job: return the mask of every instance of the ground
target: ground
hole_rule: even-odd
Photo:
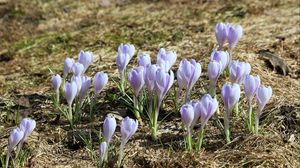
[[[21,167],[96,167],[95,163],[89,156],[84,144],[78,138],[75,145],[71,140],[73,136],[64,117],[57,120],[57,112],[50,100],[52,93],[50,68],[53,72],[61,73],[64,59],[68,57],[76,58],[79,50],[90,50],[97,56],[88,73],[91,77],[98,71],[108,72],[110,79],[119,77],[115,62],[117,48],[120,43],[133,43],[138,51],[148,51],[154,60],[157,52],[161,47],[176,51],[178,55],[177,64],[172,68],[175,72],[181,58],[193,58],[201,63],[203,72],[199,81],[194,88],[193,98],[201,97],[208,85],[207,68],[211,51],[217,46],[214,34],[214,25],[220,21],[241,24],[245,33],[233,53],[233,58],[249,62],[252,67],[252,73],[260,76],[263,84],[273,87],[273,95],[262,116],[260,135],[253,135],[244,130],[241,120],[234,120],[233,143],[225,144],[219,131],[209,121],[205,137],[206,142],[201,152],[188,152],[184,150],[183,137],[184,133],[178,113],[170,115],[160,127],[160,142],[152,142],[147,125],[142,126],[126,146],[126,156],[124,160],[124,167],[300,167],[300,85],[299,81],[300,67],[300,5],[298,0],[232,1],[202,1],[175,0],[163,1],[111,0],[0,0],[0,123],[0,152],[5,153],[9,133],[16,124],[13,116],[30,117],[37,121],[37,127],[24,146],[30,152]],[[112,96],[118,89],[111,79],[99,101],[100,106],[94,124],[96,130],[100,130],[105,113],[113,113],[123,116],[130,113],[124,106],[120,106]],[[268,50],[283,59],[290,68],[289,74],[285,76],[269,67],[266,61],[258,54],[262,50]],[[86,133],[91,132],[88,121],[84,121],[75,130]],[[172,101],[167,100],[165,108],[161,111],[163,116],[172,111]],[[119,147],[119,127],[112,143]],[[93,140],[94,150],[98,150],[99,143],[95,137]],[[241,109],[246,110],[246,102],[241,101]],[[130,67],[136,65],[136,57],[130,62]],[[219,83],[219,89],[225,81],[224,77]],[[116,157],[112,157],[111,167]]]

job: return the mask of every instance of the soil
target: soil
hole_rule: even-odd
[[[169,95],[161,112],[161,116],[167,116],[159,128],[159,142],[152,141],[149,128],[144,124],[126,145],[124,167],[291,167],[300,167],[300,25],[300,2],[296,0],[281,0],[250,1],[200,0],[194,1],[182,0],[28,0],[0,0],[0,154],[4,155],[7,148],[7,141],[9,134],[21,117],[29,117],[37,120],[37,127],[23,147],[30,152],[21,167],[96,167],[95,161],[90,158],[85,144],[78,135],[91,135],[93,148],[98,153],[99,140],[96,135],[99,131],[106,114],[114,114],[118,119],[127,115],[133,117],[131,112],[115,98],[120,96],[117,87],[112,79],[119,76],[115,62],[117,49],[120,43],[133,43],[138,52],[148,51],[154,61],[160,47],[176,51],[178,58],[173,70],[175,73],[181,58],[194,58],[202,65],[202,74],[193,91],[192,97],[196,99],[203,95],[208,84],[207,67],[212,49],[218,46],[214,36],[214,27],[219,21],[240,24],[244,29],[244,34],[233,53],[233,58],[248,62],[253,66],[251,73],[259,75],[263,84],[272,87],[273,95],[261,118],[261,135],[254,135],[244,130],[243,119],[234,119],[232,131],[233,142],[225,144],[221,133],[210,121],[206,128],[204,148],[199,152],[186,152],[184,146],[184,132],[179,115],[174,109],[174,104]],[[76,58],[80,50],[92,51],[96,58],[87,73],[91,77],[98,71],[105,71],[110,77],[109,84],[101,94],[97,105],[95,121],[91,123],[86,117],[72,132],[64,116],[58,117],[58,112],[52,104],[51,72],[62,74],[63,60],[67,57]],[[266,50],[282,59],[289,68],[289,73],[284,75],[268,65],[268,61],[261,59],[259,51]],[[117,159],[115,152],[120,144],[119,126],[113,139],[109,167],[113,167]],[[241,110],[246,110],[247,106],[244,100],[240,104]],[[225,81],[224,77],[220,80],[217,94]],[[128,67],[136,66],[136,55]],[[220,99],[220,111],[224,110]],[[90,129],[93,123],[95,129]],[[194,131],[199,131],[198,125]],[[147,121],[145,114],[143,119]]]

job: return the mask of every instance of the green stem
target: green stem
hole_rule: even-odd
[[[199,138],[197,144],[197,151],[200,151],[201,148],[203,143],[204,133],[204,125],[201,125],[199,136]]]
[[[256,115],[255,122],[255,134],[258,135],[259,123],[259,117],[260,116]]]
[[[153,122],[151,130],[152,139],[156,141],[157,139],[157,123],[159,111],[160,107],[161,101],[156,99],[156,101],[154,101],[154,105],[156,105],[155,111],[153,113],[152,124]]]
[[[190,89],[188,89],[186,90],[185,99],[185,103],[188,103],[190,99]]]
[[[189,128],[187,128],[187,146],[189,151],[192,151],[192,138],[191,129]]]
[[[248,128],[251,133],[253,131],[252,127],[253,129],[252,122],[252,105],[251,101],[249,101],[248,116],[248,120],[249,124],[248,122]]]
[[[8,168],[10,156],[10,152],[7,152],[6,160],[6,164],[5,168]]]
[[[117,165],[118,168],[122,167],[121,166],[124,153],[125,142],[124,144],[122,140],[120,147],[119,155]]]
[[[230,138],[229,122],[229,115],[226,115],[230,113],[228,109],[224,114],[224,128],[226,140],[227,144],[228,143],[231,141]]]
[[[73,128],[73,121],[72,108],[72,104],[69,104],[69,108],[68,106],[69,111],[68,115],[68,119],[70,123],[70,127]]]
[[[138,121],[142,124],[142,120],[139,112],[139,106],[138,99],[134,94],[133,100],[134,98],[134,114]]]
[[[238,102],[234,105],[234,109],[233,110],[236,117],[240,119],[241,115],[240,117],[239,108],[239,102]]]

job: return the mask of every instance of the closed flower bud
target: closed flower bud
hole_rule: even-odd
[[[213,60],[214,61],[211,61],[208,65],[208,75],[210,82],[211,87],[216,87],[216,84],[218,79],[221,74],[222,70],[222,66],[221,63]]]
[[[121,78],[123,78],[123,77],[122,74],[123,75],[126,68],[129,62],[133,56],[135,51],[135,49],[133,45],[129,44],[121,44],[118,49],[118,53],[116,63],[118,67],[118,69],[121,75]]]
[[[77,86],[75,82],[73,80],[72,82],[68,83],[70,82],[66,82],[65,87],[64,89],[66,98],[69,105],[71,105],[74,99],[77,94]]]
[[[232,50],[237,44],[239,40],[242,36],[243,34],[243,30],[241,26],[239,25],[235,25],[237,26],[230,25],[228,28],[228,37],[229,49]]]
[[[209,94],[205,94],[201,99],[199,103],[200,116],[201,124],[204,125],[208,122],[208,121],[213,115],[216,111],[218,107],[218,103],[216,99],[212,98]]]
[[[94,89],[95,93],[98,94],[101,92],[106,85],[108,81],[108,75],[106,73],[102,72],[97,72],[93,79]]]
[[[64,61],[64,64],[63,77],[66,78],[69,72],[70,73],[72,70],[73,64],[75,63],[74,59],[70,58],[66,58]]]
[[[147,66],[149,67],[145,68],[145,73],[144,71],[145,76],[144,78],[145,84],[147,88],[148,92],[152,93],[154,89],[156,76],[156,71],[160,68],[156,65],[150,65],[152,66]]]
[[[159,51],[159,53],[157,55],[157,65],[159,65],[163,70],[164,68],[165,72],[168,72],[175,63],[177,58],[176,52],[168,51],[167,51],[163,48],[162,47]]]
[[[192,105],[188,104],[184,104],[181,108],[180,110],[181,118],[183,122],[187,128],[190,128],[193,122],[195,114],[194,113],[194,109]]]
[[[222,73],[228,65],[229,63],[229,53],[226,51],[220,51],[214,50],[211,55],[211,61],[213,61],[213,60],[221,63],[222,65]]]
[[[256,97],[258,105],[258,114],[261,115],[262,111],[265,106],[269,101],[272,95],[272,89],[271,87],[259,86],[257,90]]]
[[[151,65],[151,58],[149,54],[144,53],[140,53],[138,57],[138,65],[141,66],[145,67],[145,68],[150,65]]]
[[[230,78],[231,82],[239,84],[242,84],[244,82],[246,75],[249,75],[251,71],[251,67],[249,63],[241,62],[237,61],[233,61],[230,66],[230,70],[229,68],[230,74]]]
[[[78,62],[84,66],[84,68],[83,72],[85,72],[90,65],[92,64],[94,57],[93,53],[91,52],[86,51],[88,52],[86,52],[81,50],[78,56]]]
[[[257,90],[260,85],[260,80],[259,76],[246,75],[244,82],[244,88],[245,94],[248,100],[248,101],[252,101],[252,99],[255,95]]]
[[[144,69],[141,65],[140,67],[136,67],[131,70],[128,74],[128,80],[133,90],[136,97],[138,97],[140,90],[143,88],[144,84]]]
[[[33,131],[36,126],[36,124],[35,120],[33,120],[29,118],[23,118],[20,124],[20,128],[24,133],[24,135],[21,141],[19,142],[22,143],[27,139],[27,138]]]
[[[83,99],[86,95],[90,87],[91,83],[90,79],[88,79],[90,78],[86,76],[82,76],[81,79],[82,85],[81,83],[81,88],[79,94],[80,99]]]
[[[9,143],[8,150],[10,154],[14,149],[17,146],[24,136],[24,132],[19,128],[15,128],[10,134],[8,142]]]
[[[174,75],[172,71],[170,71],[170,74],[166,72],[162,69],[158,69],[156,72],[155,87],[155,92],[161,102],[166,95],[168,91],[171,87],[173,85],[174,79]]]
[[[107,143],[109,143],[111,140],[116,128],[116,121],[114,117],[107,116],[105,120],[104,119],[103,128],[103,136],[104,136]]]
[[[83,74],[84,70],[84,66],[80,63],[74,63],[72,69],[73,75],[77,76],[81,76]]]
[[[224,23],[218,23],[215,28],[215,34],[218,44],[220,47],[221,48],[222,48],[227,39],[228,33],[228,25]]]
[[[239,85],[234,83],[235,84],[224,84],[222,88],[222,93],[221,91],[223,101],[227,112],[228,112],[230,116],[230,114],[235,104],[239,101],[240,95],[240,87]]]
[[[138,121],[130,118],[128,117],[127,117],[123,119],[121,123],[121,135],[123,143],[126,144],[128,141],[133,135],[137,131],[138,125]]]
[[[58,75],[53,75],[52,78],[52,86],[56,93],[60,92],[59,91],[60,86],[62,81],[60,75],[56,74]]]

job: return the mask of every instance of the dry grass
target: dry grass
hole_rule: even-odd
[[[299,4],[298,0],[276,1],[205,1],[170,0],[166,1],[126,1],[84,0],[75,1],[71,0],[27,0],[21,1],[13,0],[0,3],[0,89],[1,96],[0,103],[1,112],[0,119],[5,127],[2,131],[0,138],[0,146],[5,148],[8,134],[14,124],[3,123],[6,112],[19,112],[23,115],[29,115],[38,121],[38,128],[34,134],[29,140],[26,147],[31,151],[25,167],[95,167],[82,145],[73,147],[69,145],[66,123],[54,123],[55,115],[51,114],[54,110],[46,96],[50,93],[50,74],[48,68],[52,69],[56,72],[61,72],[63,59],[68,56],[76,56],[80,49],[93,51],[97,57],[90,74],[102,70],[108,72],[110,76],[117,76],[115,61],[116,49],[120,42],[129,42],[135,45],[138,51],[150,51],[153,60],[160,46],[176,51],[179,57],[177,65],[182,57],[193,58],[199,61],[203,68],[203,74],[195,90],[195,97],[203,93],[203,88],[207,83],[206,71],[210,53],[216,44],[213,32],[214,25],[220,21],[239,23],[244,27],[245,33],[233,54],[234,59],[239,59],[249,62],[252,66],[252,74],[259,74],[264,85],[270,85],[273,89],[273,96],[266,108],[262,120],[262,135],[258,136],[251,135],[244,131],[241,124],[236,120],[235,125],[234,140],[230,145],[225,145],[218,130],[210,123],[207,131],[205,149],[199,153],[188,153],[183,151],[182,134],[180,120],[174,118],[161,126],[161,143],[156,144],[150,141],[147,127],[142,127],[132,141],[129,142],[125,162],[126,167],[300,167],[300,85],[299,81],[300,67],[300,37],[299,18]],[[287,76],[280,75],[268,68],[263,60],[259,59],[257,52],[262,49],[269,49],[282,57],[291,68],[292,72]],[[106,108],[101,109],[103,114],[118,110],[108,103]],[[103,115],[97,118],[96,128],[100,128]],[[115,87],[111,81],[107,91],[112,91]],[[24,97],[29,103],[28,107],[24,101],[19,97]],[[227,79],[221,79],[220,87]],[[113,141],[118,146],[118,140]],[[246,106],[242,103],[242,108]]]

